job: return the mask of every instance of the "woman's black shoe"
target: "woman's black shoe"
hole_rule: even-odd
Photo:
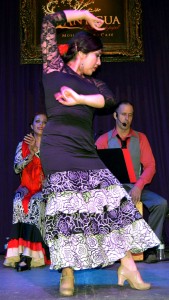
[[[20,261],[16,263],[15,264],[15,268],[17,271],[18,272],[19,272],[27,270],[31,270],[31,262],[32,258],[27,256],[22,256]],[[21,265],[22,262],[26,263],[23,265]]]

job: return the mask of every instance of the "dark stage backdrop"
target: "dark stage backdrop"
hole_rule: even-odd
[[[97,77],[105,81],[114,92],[117,100],[124,99],[128,99],[134,102],[135,108],[134,128],[146,133],[150,141],[157,163],[157,172],[151,185],[151,188],[165,197],[169,200],[169,161],[168,157],[169,145],[169,21],[169,4],[168,0],[142,0],[143,18],[143,32],[145,59],[145,62],[125,62],[103,63]],[[19,15],[19,0],[1,0],[0,41],[0,94],[1,112],[0,117],[1,121],[0,130],[0,160],[1,164],[0,171],[1,184],[0,187],[0,251],[2,253],[6,237],[10,235],[12,216],[12,205],[14,193],[19,184],[19,177],[13,173],[13,163],[15,150],[18,143],[29,130],[28,125],[33,114],[38,111],[44,108],[43,95],[41,83],[41,79],[42,65],[20,65]],[[95,120],[95,135],[97,136],[111,128],[113,124],[112,116],[97,116]]]

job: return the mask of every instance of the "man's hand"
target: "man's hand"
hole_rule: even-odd
[[[135,205],[139,202],[140,202],[141,198],[141,190],[136,186],[132,186],[134,187],[130,190],[129,195],[131,196],[132,200]]]

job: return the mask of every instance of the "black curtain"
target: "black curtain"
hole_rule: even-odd
[[[169,162],[167,153],[169,148],[169,100],[169,37],[169,4],[168,0],[142,0],[142,9],[144,50],[145,62],[104,62],[96,76],[105,81],[113,91],[117,100],[128,99],[134,102],[135,108],[135,113],[133,126],[136,130],[145,132],[149,138],[157,164],[157,172],[150,187],[156,192],[165,197],[168,201],[169,187],[168,179],[169,177]],[[0,152],[0,159],[1,163],[0,172],[1,183],[0,190],[0,251],[2,253],[6,237],[10,235],[12,216],[12,211],[14,191],[19,186],[19,177],[13,172],[13,162],[16,147],[18,143],[29,130],[29,123],[34,113],[44,109],[43,89],[41,83],[42,65],[20,65],[20,40],[19,17],[19,0],[1,0],[0,41],[0,97],[1,101]],[[108,116],[97,116],[94,123],[95,131],[95,137],[110,129],[114,125],[112,115]]]

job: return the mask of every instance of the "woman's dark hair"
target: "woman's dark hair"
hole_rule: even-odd
[[[68,42],[68,46],[69,45],[67,53],[63,56],[64,61],[67,62],[74,58],[78,51],[80,51],[86,54],[90,52],[99,50],[103,48],[103,45],[101,39],[97,36],[89,32],[85,31],[81,31],[77,33],[76,33],[72,39]]]
[[[47,114],[44,112],[36,112],[34,116],[32,117],[30,122],[29,125],[30,127],[32,125],[36,116],[41,115],[45,115],[47,118]]]

